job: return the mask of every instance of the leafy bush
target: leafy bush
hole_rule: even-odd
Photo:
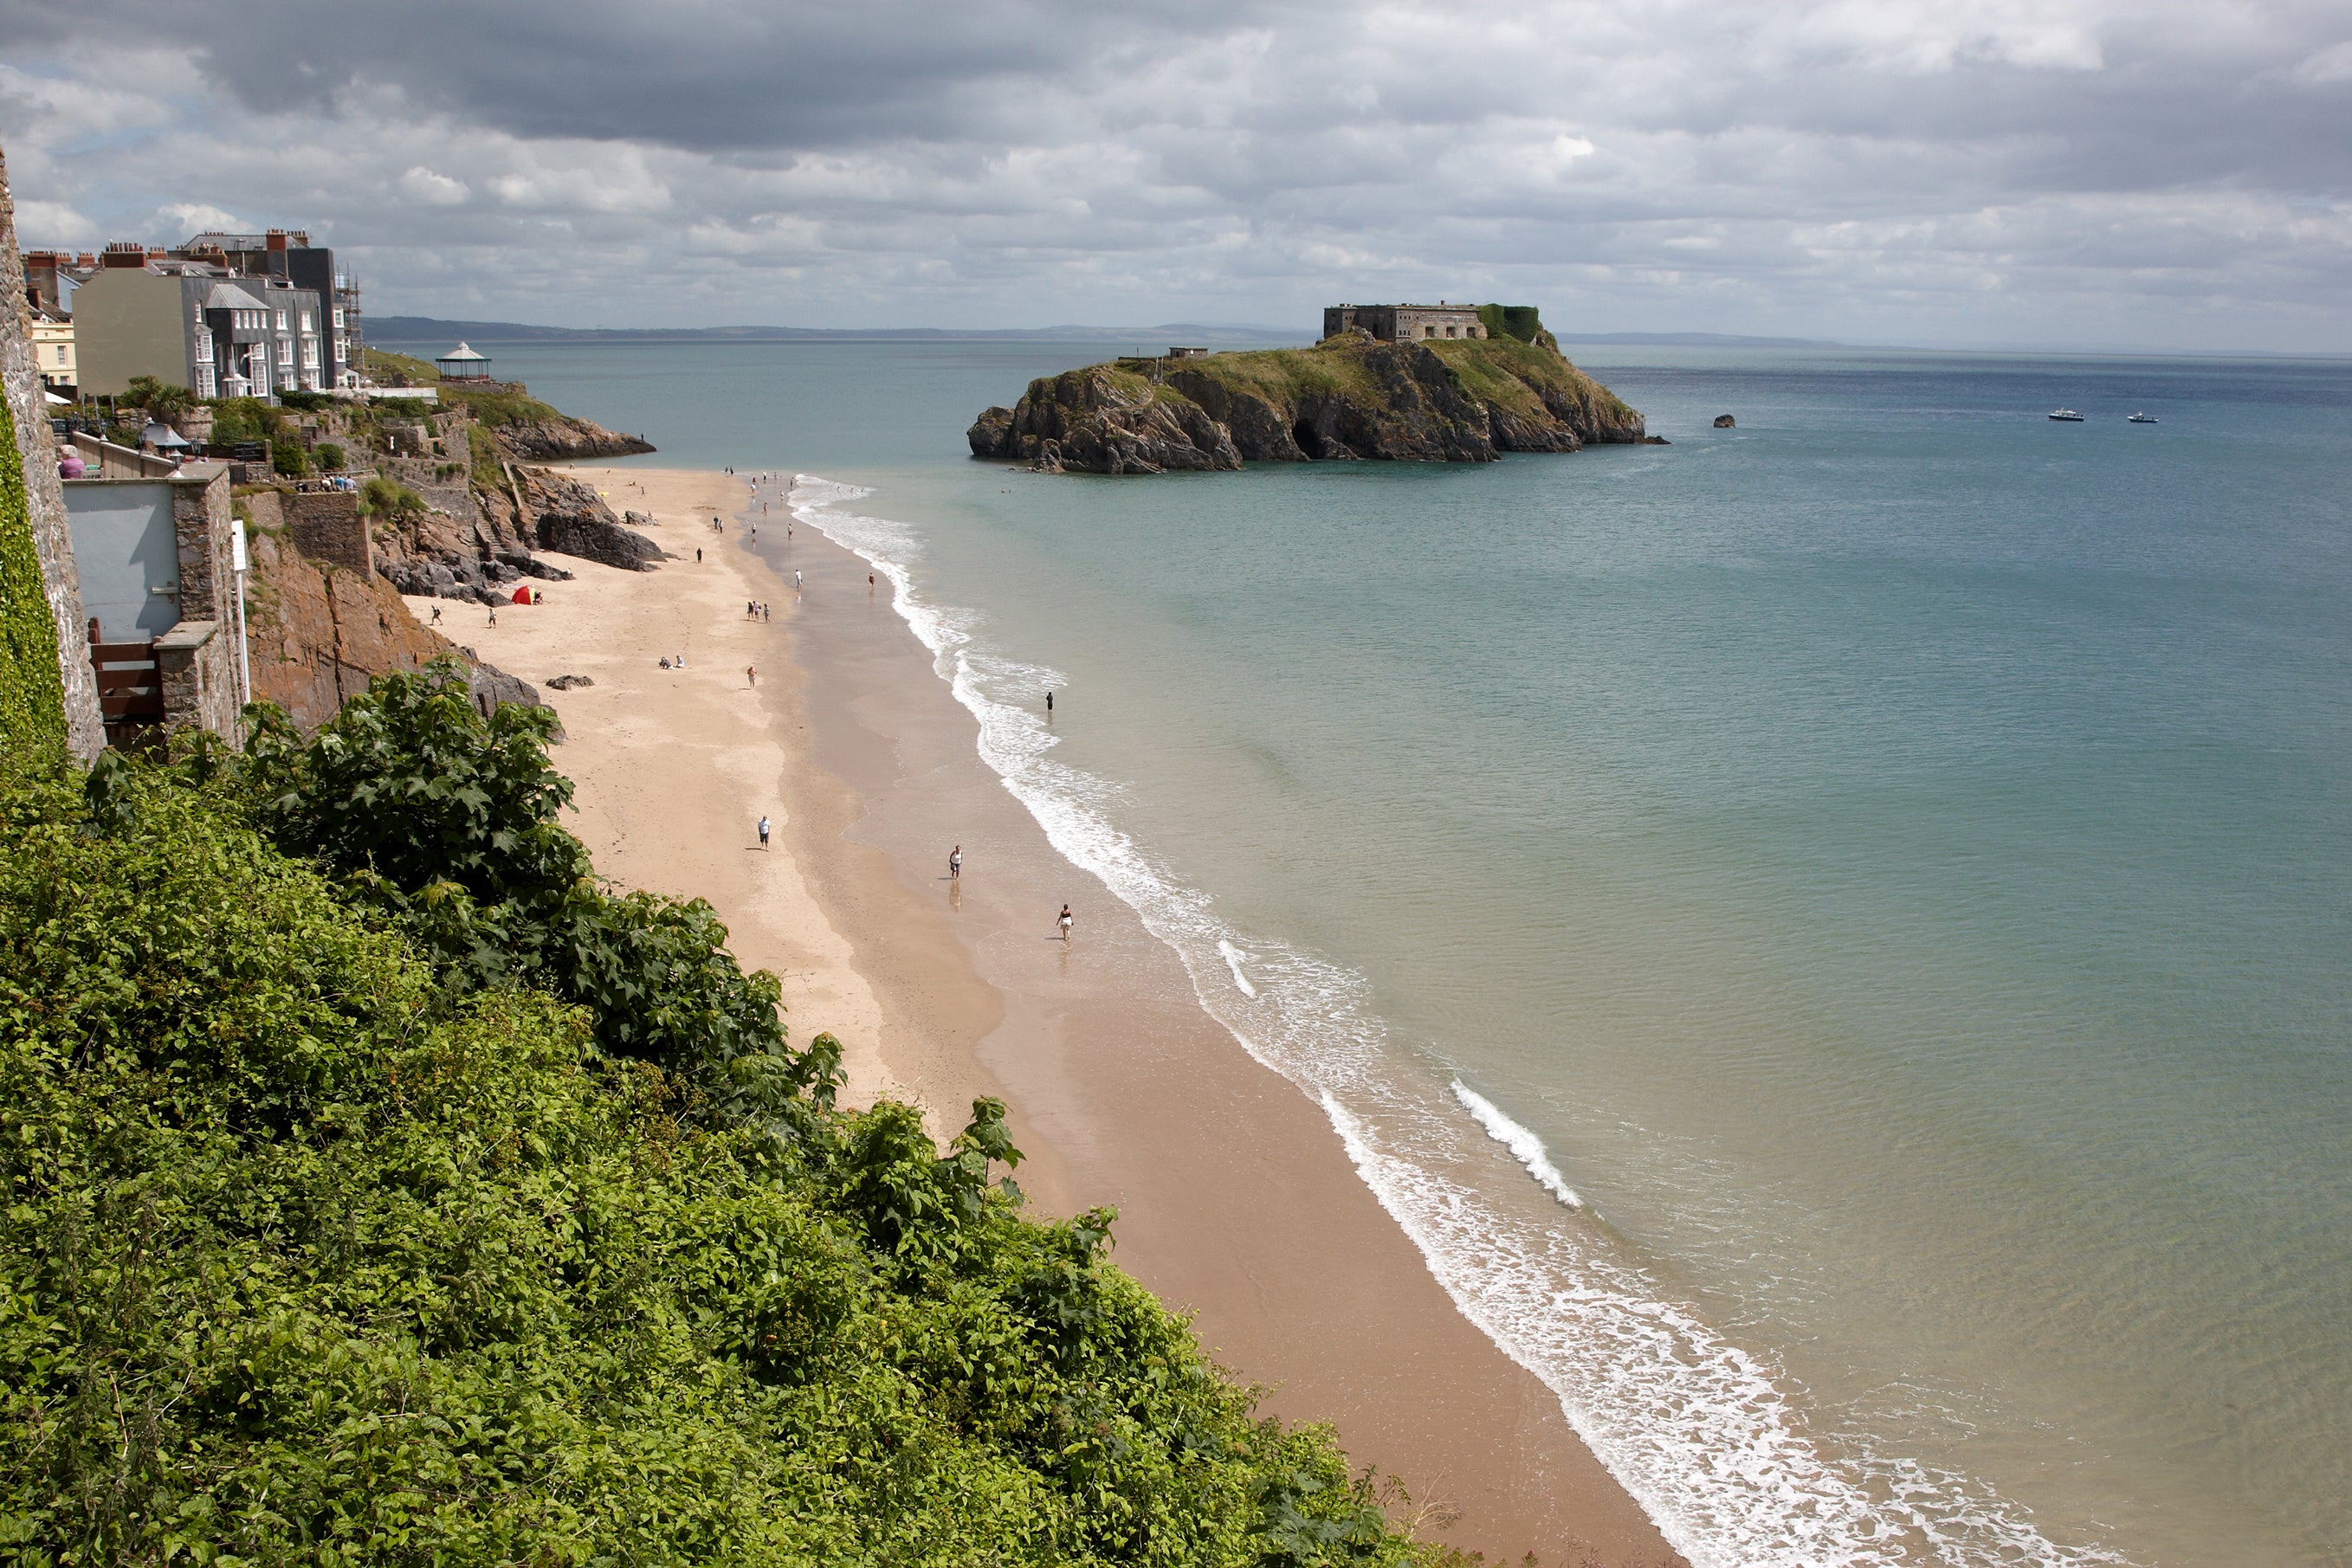
[[[299,443],[289,440],[278,440],[270,443],[270,455],[273,470],[282,476],[297,478],[307,476],[311,472],[308,453]]]
[[[1415,1555],[1322,1432],[1258,1422],[1173,1316],[1108,1262],[1108,1216],[1038,1225],[1019,1214],[1001,1106],[987,1101],[944,1155],[907,1106],[838,1113],[807,1097],[788,1136],[767,1118],[711,1117],[691,1070],[599,1050],[599,1013],[519,986],[450,987],[446,954],[377,904],[381,883],[444,866],[469,898],[546,889],[585,863],[547,830],[566,785],[528,755],[539,732],[514,720],[464,736],[429,679],[289,759],[282,727],[254,758],[202,751],[175,768],[110,757],[83,783],[62,763],[0,758],[0,1161],[11,1198],[0,1246],[0,1563],[692,1563],[1299,1564],[1405,1562]],[[284,854],[253,823],[322,844],[317,862]],[[369,805],[424,838],[365,823]],[[425,753],[457,771],[437,792]]]
[[[322,442],[312,450],[312,456],[319,469],[325,473],[341,472],[347,465],[347,455],[344,448],[337,443]]]
[[[283,390],[278,394],[280,403],[286,407],[307,413],[316,413],[335,407],[338,401],[331,393],[294,390]]]
[[[262,400],[247,397],[217,399],[212,403],[215,418],[209,441],[215,445],[264,442],[277,437],[284,425],[283,411]]]
[[[384,476],[375,474],[361,486],[358,506],[362,515],[390,520],[408,519],[422,514],[427,509],[423,499],[415,491]]]
[[[119,401],[124,406],[142,410],[153,418],[170,420],[194,406],[195,399],[188,388],[164,382],[151,375],[139,375],[129,378],[126,390]]]

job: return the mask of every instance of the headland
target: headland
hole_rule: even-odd
[[[1457,312],[1479,336],[1397,337],[1399,307],[1344,309],[1335,329],[1314,347],[1209,353],[1178,349],[1158,358],[1124,358],[1034,381],[1014,407],[986,409],[966,434],[974,457],[1023,462],[1036,471],[1114,475],[1239,469],[1244,463],[1356,460],[1486,463],[1511,452],[1568,453],[1591,444],[1633,444],[1646,439],[1643,416],[1568,361],[1529,308],[1492,307]],[[1497,330],[1479,323],[1480,313],[1490,313]]]

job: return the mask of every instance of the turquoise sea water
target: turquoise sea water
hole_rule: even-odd
[[[1697,1563],[2352,1562],[2352,365],[1761,350],[1597,350],[1583,360],[1675,444],[1457,467],[1279,465],[1230,476],[1035,479],[963,457],[962,426],[1037,375],[1132,345],[496,346],[499,366],[553,402],[654,439],[660,463],[800,472],[803,516],[887,565],[982,723],[984,747],[1052,831],[1183,952],[1210,1009],[1329,1109],[1369,1180],[1469,1313],[1556,1388],[1595,1448]],[[1030,715],[1045,683],[1061,694],[1051,738]]]

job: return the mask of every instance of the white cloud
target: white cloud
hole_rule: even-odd
[[[175,202],[159,205],[152,214],[148,225],[152,233],[160,233],[168,244],[175,244],[202,232],[242,232],[251,227],[234,214],[205,203]]]
[[[26,249],[89,247],[98,243],[100,232],[96,225],[67,204],[35,200],[16,203],[16,218],[20,241]]]
[[[416,202],[432,206],[453,206],[462,204],[471,197],[471,191],[465,182],[441,173],[419,163],[411,167],[399,177],[398,187],[402,193]]]

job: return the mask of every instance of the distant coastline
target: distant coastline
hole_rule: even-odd
[[[893,341],[1052,341],[1155,344],[1176,341],[1220,344],[1292,345],[1310,342],[1313,334],[1295,329],[1179,322],[1140,326],[1061,325],[1036,329],[965,329],[929,328],[820,329],[745,324],[702,328],[582,329],[502,322],[383,315],[369,319],[369,340],[373,343],[434,343],[460,339],[469,341],[688,342]]]

